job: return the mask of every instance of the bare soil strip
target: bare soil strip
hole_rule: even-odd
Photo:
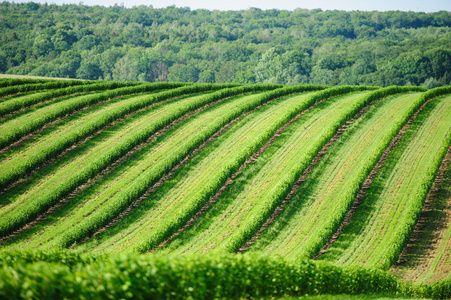
[[[1,195],[15,187],[24,181],[31,176],[69,153],[81,145],[93,138],[97,135],[106,130],[114,126],[120,122],[130,117],[154,106],[173,100],[178,97],[172,97],[174,98],[167,99],[150,105],[128,114],[106,125],[94,133],[86,137],[79,142],[71,146],[62,152],[58,155],[50,159],[45,162],[39,167],[35,169],[16,181],[9,186],[0,190],[0,195]],[[2,153],[0,150],[0,156]],[[112,99],[107,101],[114,100]]]
[[[39,129],[21,138],[15,142],[1,149],[0,150],[0,155],[1,155],[8,151],[17,147],[26,141],[27,141],[32,138],[36,135],[43,132],[44,131],[54,125],[80,112],[82,112],[94,107],[113,100],[123,97],[136,95],[138,94],[130,94],[128,95],[124,95],[102,101],[96,103],[80,109],[74,111],[62,117],[60,117],[51,122],[44,125]]]
[[[238,170],[228,178],[226,182],[208,202],[180,229],[157,247],[146,253],[152,253],[157,251],[163,248],[168,244],[175,238],[177,237],[192,226],[221,196],[225,191],[235,180],[243,171],[246,167],[255,161],[258,157],[262,155],[289,126],[296,121],[305,114],[322,103],[329,99],[323,99],[297,115],[287,123],[283,126],[272,136],[270,140],[242,164]],[[260,107],[258,107],[249,113],[254,111]]]
[[[412,280],[416,276],[420,275],[426,272],[430,261],[436,257],[440,243],[443,238],[449,224],[451,224],[451,214],[450,207],[451,203],[441,211],[437,212],[434,206],[438,194],[444,181],[446,172],[451,162],[451,148],[450,146],[441,164],[432,186],[426,197],[424,205],[409,241],[403,250],[398,261],[392,269],[394,273],[398,273],[407,264],[411,262],[415,264],[415,272],[409,276],[405,276],[404,280]],[[428,244],[418,244],[422,241],[426,241]],[[427,227],[436,229],[432,231],[427,230]]]
[[[351,223],[352,219],[360,205],[363,201],[374,180],[387,159],[391,152],[404,136],[406,132],[411,125],[420,113],[429,102],[434,99],[429,99],[420,107],[402,128],[394,138],[386,149],[377,163],[373,169],[363,183],[362,187],[357,195],[353,204],[351,208],[348,212],[344,220],[337,231],[333,235],[320,251],[313,259],[317,260],[331,247],[340,236],[348,225]]]
[[[274,221],[283,211],[287,204],[290,202],[297,192],[302,184],[307,178],[310,173],[317,164],[326,153],[330,147],[334,144],[350,125],[366,111],[369,109],[374,102],[372,102],[364,107],[355,115],[343,125],[329,141],[329,142],[325,144],[300,177],[296,182],[290,192],[285,198],[281,204],[275,209],[273,213],[262,226],[253,237],[244,244],[236,253],[243,253],[249,249],[261,236],[263,233]]]
[[[42,214],[37,218],[16,231],[7,236],[0,238],[0,243],[13,237],[14,237],[38,224],[54,212],[67,203],[75,196],[90,186],[95,182],[110,172],[116,167],[135,153],[143,148],[147,145],[152,141],[160,136],[166,132],[172,127],[198,112],[215,104],[219,102],[227,99],[232,97],[223,98],[203,106],[195,110],[188,113],[174,121],[162,129],[158,131],[148,138],[147,140],[136,146],[123,156],[111,164],[106,168],[100,172],[94,177],[78,187],[71,193],[66,197],[62,199],[56,204],[53,206],[46,212]],[[231,97],[239,96],[240,95],[235,95]],[[69,247],[72,248],[73,246]]]

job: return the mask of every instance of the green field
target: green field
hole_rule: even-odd
[[[450,154],[451,136],[451,88],[387,87],[302,85],[298,86],[215,84],[96,82],[0,78],[0,269],[0,298],[228,298],[263,298],[322,295],[310,299],[340,299],[344,297],[385,298],[451,298],[450,207],[449,184],[451,180]]]

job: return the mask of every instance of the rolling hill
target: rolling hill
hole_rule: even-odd
[[[448,214],[450,202],[451,88],[343,86],[257,84],[251,85],[225,84],[155,83],[5,78],[0,84],[0,297],[16,294],[18,298],[65,297],[179,298],[250,298],[313,294],[376,294],[442,298],[451,297],[451,261],[449,239],[451,224]],[[431,205],[436,213],[428,215]]]

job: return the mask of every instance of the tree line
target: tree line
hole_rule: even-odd
[[[151,6],[125,7],[118,5],[107,7],[100,6],[66,5],[2,2],[0,6],[0,73],[70,78],[139,81],[175,81],[209,83],[235,82],[240,83],[321,84],[333,85],[354,84],[385,86],[392,85],[421,85],[429,88],[451,84],[451,63],[450,12],[422,13],[394,11],[351,12],[296,9],[292,11],[250,9],[238,11],[194,10],[172,6],[156,9]]]

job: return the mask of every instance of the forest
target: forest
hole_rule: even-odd
[[[365,85],[387,86],[394,85],[406,86],[411,85],[431,88],[451,84],[451,12],[426,13],[391,11],[386,12],[344,11],[332,11],[297,9],[293,11],[250,9],[238,11],[194,10],[172,6],[157,9],[150,6],[127,8],[116,4],[110,7],[78,5],[66,5],[1,2],[0,7],[0,73],[79,79],[158,82],[165,81],[211,83],[235,83],[246,84],[261,83],[284,84]]]

